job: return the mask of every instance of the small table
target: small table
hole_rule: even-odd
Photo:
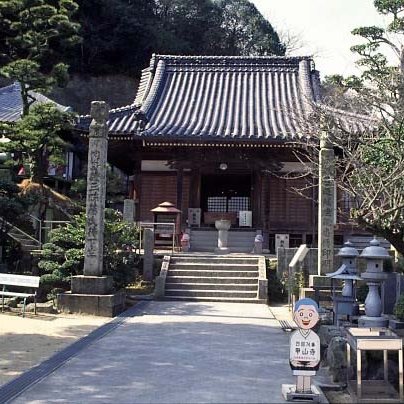
[[[356,396],[358,402],[403,402],[404,397],[403,390],[403,349],[402,340],[397,334],[386,328],[347,328],[347,383],[349,392]],[[384,380],[362,380],[362,351],[369,350],[383,350],[384,375]],[[388,381],[388,350],[398,351],[399,367],[399,394]],[[355,386],[355,380],[349,380],[349,370],[351,366],[351,348],[356,350],[357,358],[357,377]]]

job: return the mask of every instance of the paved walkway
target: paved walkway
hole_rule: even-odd
[[[292,383],[293,379],[288,363],[288,335],[283,333],[267,305],[253,304],[174,302],[153,302],[142,304],[133,317],[128,317],[115,329],[86,347],[52,373],[25,391],[13,403],[154,403],[282,403],[281,383]]]

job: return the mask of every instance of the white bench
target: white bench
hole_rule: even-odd
[[[36,291],[39,287],[40,277],[38,276],[31,276],[10,274],[6,274],[0,273],[0,285],[4,285],[0,293],[2,297],[2,312],[4,312],[4,297],[18,297],[23,298],[23,307],[22,312],[23,318],[25,315],[26,301],[28,297],[34,297],[34,312],[36,315]],[[31,289],[30,293],[26,293],[9,291],[5,288],[8,286],[14,286],[27,288]]]

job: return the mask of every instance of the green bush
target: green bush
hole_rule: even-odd
[[[368,294],[369,289],[367,285],[368,284],[363,283],[359,285],[356,290],[356,296],[359,303],[364,303],[366,298]]]
[[[284,284],[278,279],[276,271],[277,271],[277,265],[276,261],[266,260],[266,273],[268,281],[268,299],[270,303],[274,303],[283,302],[286,300],[287,294],[284,288]]]
[[[52,289],[61,289],[66,290],[70,289],[70,276],[83,274],[84,263],[85,231],[86,219],[85,212],[73,217],[73,221],[66,225],[53,230],[50,234],[50,242],[44,245],[41,259],[38,264],[41,271],[41,286],[46,292],[52,294]],[[105,214],[103,275],[113,276],[115,288],[119,289],[124,287],[134,279],[137,260],[135,253],[124,247],[131,246],[137,246],[139,238],[139,229],[123,221],[120,212],[110,209],[106,209]]]
[[[394,307],[393,312],[393,313],[397,318],[398,320],[403,321],[404,321],[404,294],[401,294],[397,302]]]

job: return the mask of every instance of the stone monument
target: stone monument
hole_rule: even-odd
[[[124,200],[123,215],[123,219],[125,222],[132,223],[134,222],[135,214],[135,201],[132,199],[126,199]]]
[[[218,247],[213,251],[217,254],[227,254],[231,251],[228,247],[228,232],[231,226],[231,224],[230,220],[221,219],[215,221],[215,226],[218,231]]]
[[[107,122],[109,107],[104,101],[94,101],[91,105],[91,115],[93,119],[90,126],[89,141],[87,182],[85,253],[83,275],[71,277],[71,291],[58,295],[58,308],[65,312],[76,312],[104,316],[114,316],[124,309],[125,296],[124,292],[114,292],[112,277],[103,275],[104,212],[105,208],[107,152],[108,144],[108,129]]]
[[[335,180],[335,165],[333,148],[327,133],[323,133],[320,140],[319,173],[319,197],[318,220],[318,275],[329,273],[333,271],[334,241],[335,189],[334,190]]]
[[[153,279],[154,256],[154,252],[155,238],[154,229],[148,228],[144,228],[144,245],[143,268],[143,279],[146,281],[151,282]]]

